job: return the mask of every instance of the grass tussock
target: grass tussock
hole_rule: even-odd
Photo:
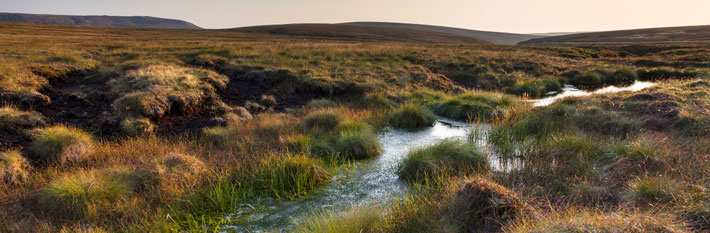
[[[39,131],[34,137],[28,148],[30,155],[37,160],[46,163],[54,163],[63,164],[77,162],[87,159],[94,150],[95,142],[92,135],[82,130],[60,125],[45,128]]]
[[[0,180],[8,184],[18,184],[22,183],[28,179],[30,173],[31,167],[27,160],[26,160],[18,150],[9,150],[0,152]]]
[[[605,232],[656,233],[673,233],[690,232],[683,223],[673,216],[668,216],[664,214],[653,214],[640,212],[636,213],[619,212],[605,213],[597,213],[592,211],[571,209],[562,213],[555,213],[540,218],[523,220],[504,228],[504,232],[517,233],[548,232]]]
[[[504,116],[506,111],[513,107],[517,104],[517,100],[513,97],[505,95],[479,92],[481,93],[469,93],[456,96],[442,101],[434,106],[434,112],[439,115],[458,120],[488,120],[494,118],[499,118]]]
[[[29,129],[35,127],[42,126],[46,124],[46,120],[40,113],[36,112],[30,112],[22,111],[12,107],[5,106],[0,108],[0,129],[6,133],[10,133],[17,132],[24,129]]]
[[[312,113],[304,117],[303,122],[304,127],[309,130],[314,131],[325,132],[329,132],[333,130],[343,122],[344,120],[343,116],[337,112],[333,111],[322,111],[320,112]]]
[[[523,205],[517,194],[498,184],[484,178],[476,177],[467,180],[461,187],[457,194],[452,206],[454,215],[454,221],[463,228],[463,232],[496,232],[508,222],[513,220],[523,213]]]
[[[397,168],[396,174],[402,179],[409,182],[420,182],[425,180],[431,178],[446,174],[451,175],[459,175],[467,173],[482,173],[488,171],[489,167],[488,157],[473,144],[468,143],[456,140],[445,140],[431,146],[417,149],[410,151]]]
[[[393,112],[389,116],[389,125],[395,128],[405,129],[412,130],[424,127],[429,127],[433,125],[436,120],[436,115],[430,110],[426,107],[421,105],[412,104],[408,104],[401,107]]]
[[[629,182],[628,188],[629,186],[628,194],[633,200],[639,203],[647,203],[651,204],[658,203],[668,203],[678,199],[682,193],[682,186],[677,181],[665,176],[655,176],[653,177],[640,177]]]
[[[46,212],[50,213],[59,218],[74,220],[90,217],[97,217],[101,214],[106,214],[100,212],[107,209],[102,207],[108,205],[114,205],[132,193],[130,182],[119,177],[121,176],[111,176],[110,173],[95,171],[82,171],[71,174],[64,175],[52,181],[39,192],[38,203]]]
[[[329,171],[324,168],[321,161],[304,155],[287,155],[283,157],[264,161],[262,166],[258,168],[255,179],[257,183],[256,187],[262,187],[263,192],[278,198],[295,198],[306,194],[322,183],[330,179],[331,175]]]
[[[351,208],[347,210],[341,211],[326,210],[315,214],[301,221],[297,221],[294,232],[303,233],[334,233],[338,232],[347,233],[364,233],[381,232],[383,223],[382,218],[383,208],[373,205],[366,205]]]

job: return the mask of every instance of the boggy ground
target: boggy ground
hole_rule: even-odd
[[[610,47],[516,47],[512,46],[435,44],[294,39],[228,31],[127,29],[0,23],[0,131],[0,231],[133,232],[160,231],[217,231],[226,223],[238,224],[241,220],[220,218],[256,196],[295,199],[308,195],[344,164],[377,156],[381,149],[375,133],[389,126],[412,130],[432,124],[434,114],[464,120],[484,121],[495,126],[487,140],[494,146],[486,152],[467,143],[449,144],[418,151],[398,171],[412,185],[413,195],[385,206],[364,206],[342,212],[323,212],[296,224],[297,231],[358,232],[598,231],[677,232],[708,231],[708,132],[709,118],[707,46],[693,45],[671,46],[637,45]],[[658,86],[641,92],[567,99],[548,107],[534,108],[518,99],[544,96],[566,84],[592,89],[611,84],[626,84],[638,80],[659,81]],[[485,154],[492,152],[518,166],[506,172],[489,169]]]

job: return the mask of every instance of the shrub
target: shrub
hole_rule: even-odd
[[[453,204],[453,219],[467,232],[496,232],[507,222],[512,220],[522,213],[523,204],[515,193],[496,183],[483,178],[477,178],[468,179],[459,190]]]
[[[681,193],[681,185],[668,177],[660,176],[656,176],[654,177],[640,177],[634,180],[629,183],[629,193],[632,199],[640,203],[667,203],[676,199]]]
[[[467,143],[456,140],[445,140],[431,146],[417,149],[410,151],[397,168],[396,174],[404,180],[410,182],[419,182],[440,175],[457,175],[471,172],[483,172],[487,171],[489,165],[487,155],[479,150],[474,144]]]
[[[328,171],[322,167],[320,161],[304,155],[288,155],[281,158],[274,158],[269,160],[265,160],[262,165],[258,170],[255,179],[257,183],[255,187],[263,188],[263,192],[270,194],[278,198],[286,197],[291,198],[303,195],[320,184],[330,179],[331,175]]]
[[[342,115],[334,111],[323,111],[319,112],[313,113],[304,117],[303,124],[306,129],[316,131],[325,132],[329,132],[335,129],[344,119]]]
[[[10,150],[6,151],[0,152],[0,180],[6,183],[11,184],[19,184],[27,180],[28,176],[28,171],[31,167],[25,158],[21,154],[18,150]]]
[[[28,129],[34,127],[46,125],[44,117],[40,113],[36,112],[29,112],[21,111],[17,109],[10,107],[0,107],[0,130],[7,132],[13,133],[23,129]]]
[[[342,157],[357,160],[371,158],[377,156],[382,152],[382,147],[375,133],[367,131],[349,131],[347,130],[340,133],[334,144],[334,150]]]
[[[131,191],[129,183],[119,177],[111,177],[106,174],[93,171],[81,171],[62,176],[52,181],[45,187],[40,190],[38,202],[40,206],[48,212],[60,218],[71,219],[80,219],[97,214],[100,210],[95,207],[104,204],[111,204],[129,195]]]
[[[54,126],[42,129],[33,139],[28,148],[31,155],[38,160],[48,163],[57,163],[62,164],[70,162],[77,162],[86,159],[92,152],[94,148],[94,139],[90,134],[78,129],[59,125],[61,126]]]
[[[409,129],[411,130],[424,127],[429,127],[433,125],[436,120],[436,116],[432,111],[425,107],[421,105],[412,104],[408,104],[401,107],[389,115],[389,122],[392,127],[397,128]]]

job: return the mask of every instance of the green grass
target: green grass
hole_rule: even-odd
[[[367,130],[361,131],[355,131],[345,130],[347,131],[342,131],[333,144],[334,151],[344,158],[359,160],[371,158],[379,155],[382,151],[382,146],[376,134]]]
[[[320,184],[330,179],[331,175],[329,171],[322,167],[322,162],[305,155],[288,155],[279,159],[264,161],[263,165],[258,170],[255,178],[253,178],[258,185],[263,188],[263,192],[272,196],[279,198],[293,198],[305,195]]]
[[[22,155],[19,150],[9,150],[0,152],[0,180],[8,184],[19,184],[25,182],[28,178],[31,167],[26,159]]]
[[[400,164],[398,165],[396,173],[402,179],[409,182],[421,182],[431,178],[445,174],[452,175],[458,175],[474,173],[483,173],[489,170],[489,164],[487,155],[479,150],[475,145],[456,140],[445,140],[428,147],[420,148],[410,151]]]
[[[344,121],[344,117],[340,114],[334,111],[322,111],[320,112],[312,113],[305,116],[303,120],[303,124],[306,129],[318,132],[329,132],[333,130],[338,126]]]
[[[640,177],[630,182],[628,191],[631,198],[635,201],[641,203],[668,203],[674,201],[681,195],[682,186],[674,180],[668,177],[662,176],[656,176],[652,177]]]
[[[607,213],[599,213],[587,210],[571,209],[565,212],[556,213],[538,218],[528,219],[522,220],[505,228],[503,232],[518,233],[547,232],[561,233],[564,232],[596,232],[607,233],[618,232],[641,233],[672,233],[689,232],[685,225],[672,215],[662,214],[653,214],[640,212],[630,213],[622,211]]]
[[[79,129],[59,125],[45,128],[40,131],[33,139],[28,148],[30,155],[35,159],[44,163],[57,163],[61,164],[77,162],[87,159],[91,154],[94,148],[95,143],[92,135]]]
[[[566,81],[563,77],[550,77],[548,78],[538,79],[530,81],[524,82],[519,82],[512,86],[507,92],[508,93],[517,95],[524,96],[531,98],[537,98],[541,97],[546,96],[548,92],[562,92],[562,85],[564,85]]]
[[[389,125],[395,128],[413,130],[420,128],[432,126],[436,120],[436,115],[430,110],[426,107],[421,105],[412,104],[408,104],[399,108],[393,112],[388,116],[389,120]]]
[[[504,116],[503,112],[497,110],[506,110],[511,108],[517,104],[517,100],[513,97],[505,95],[486,93],[469,93],[456,96],[442,101],[434,106],[434,112],[439,115],[450,118],[460,120],[488,120],[492,118],[499,118]]]
[[[101,205],[112,205],[131,194],[131,189],[130,182],[120,179],[120,177],[114,177],[95,171],[83,171],[59,177],[40,190],[38,200],[38,204],[48,213],[52,214],[58,218],[73,220],[82,219],[88,217],[96,217],[103,209],[98,207]]]
[[[304,233],[357,233],[380,232],[383,224],[382,214],[384,209],[375,205],[365,205],[339,211],[327,210],[317,212],[303,220],[297,221],[293,232]]]

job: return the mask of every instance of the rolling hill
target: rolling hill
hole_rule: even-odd
[[[532,39],[518,43],[521,45],[574,45],[597,44],[612,44],[641,43],[710,43],[710,26],[685,26],[683,27],[671,27],[625,30],[599,32],[583,33],[568,35],[539,38]]]
[[[145,16],[82,16],[60,15],[34,14],[8,13],[0,13],[0,21],[33,23],[54,24],[76,25],[93,26],[122,27],[152,28],[171,29],[201,29],[201,28],[191,23],[182,20],[168,19]]]
[[[376,22],[352,22],[343,24],[348,25],[355,25],[377,27],[381,27],[405,29],[423,31],[444,33],[475,38],[491,42],[497,44],[514,45],[519,42],[531,39],[543,37],[539,35],[520,34],[497,32],[473,30],[449,27],[417,24],[396,23]]]
[[[246,27],[229,29],[231,31],[247,33],[252,33],[274,35],[293,36],[316,39],[330,39],[360,41],[382,41],[405,42],[428,43],[459,43],[482,44],[488,44],[489,42],[481,39],[465,36],[439,32],[415,30],[396,28],[390,28],[341,24],[288,24],[284,25],[273,25]]]

